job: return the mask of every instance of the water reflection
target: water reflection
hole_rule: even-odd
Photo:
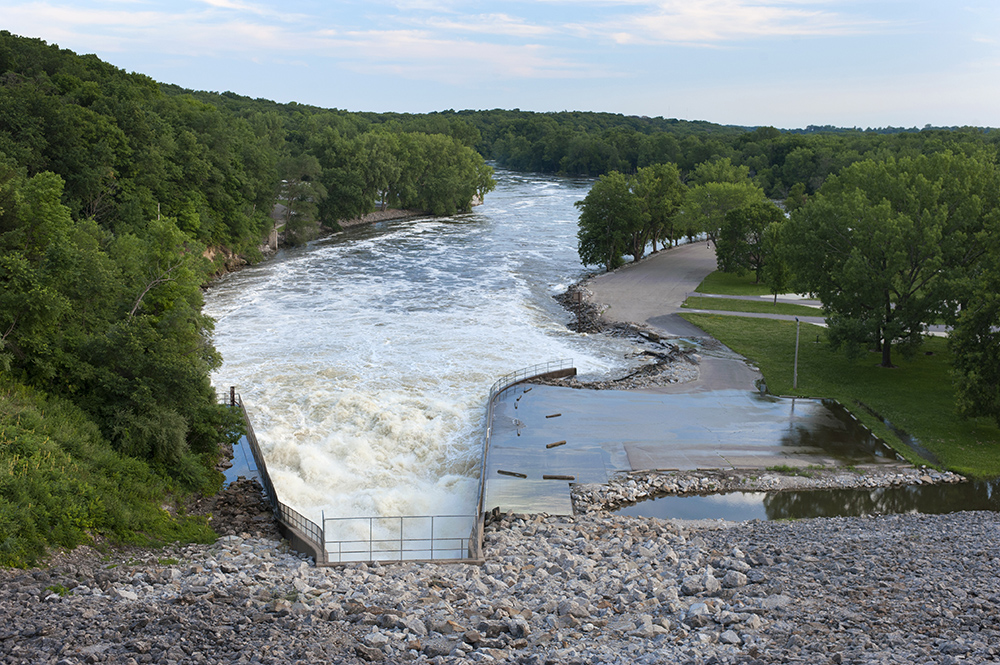
[[[738,492],[718,495],[685,497],[667,496],[624,507],[616,512],[621,515],[684,519],[723,519],[733,521],[760,519],[772,520],[910,513],[941,514],[962,511],[1000,511],[1000,479],[945,485],[927,485],[866,489],[850,489],[766,492]]]
[[[891,421],[883,416],[871,407],[863,402],[858,401],[857,404],[888,427],[899,440],[902,444],[907,446],[913,451],[925,459],[930,465],[939,466],[941,461],[915,437],[894,425]]]
[[[781,437],[782,445],[788,447],[817,448],[841,460],[855,460],[870,456],[891,459],[901,459],[892,449],[857,420],[845,407],[835,400],[823,399],[776,398],[767,396],[760,399],[771,399],[788,407],[788,429]]]
[[[245,435],[240,438],[239,442],[234,445],[233,450],[232,466],[224,471],[224,481],[223,486],[227,487],[241,476],[248,479],[255,478],[259,481],[260,476],[249,445]]]

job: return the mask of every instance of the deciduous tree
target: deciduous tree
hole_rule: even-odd
[[[900,345],[905,353],[919,346],[926,325],[941,316],[952,316],[969,285],[970,276],[986,251],[990,237],[998,232],[998,180],[995,166],[984,156],[966,156],[943,152],[928,156],[859,162],[829,178],[815,198],[793,214],[782,234],[791,268],[803,290],[817,293],[824,304],[832,342],[855,352],[866,345],[881,350],[883,367],[892,367],[892,348]]]
[[[757,284],[761,281],[765,266],[769,259],[768,255],[769,244],[765,242],[765,232],[771,224],[779,224],[785,219],[784,214],[778,207],[769,201],[754,201],[746,205],[731,210],[726,213],[717,244],[717,261],[719,270],[742,275],[749,271],[754,271]]]
[[[580,210],[578,237],[578,252],[583,263],[589,265],[603,265],[609,271],[624,264],[623,255],[629,251],[633,235],[645,225],[646,215],[639,197],[632,191],[628,178],[623,174],[614,171],[596,180],[587,196],[575,204]]]
[[[647,216],[646,230],[641,239],[643,249],[648,241],[652,241],[653,251],[657,251],[657,241],[663,237],[665,246],[675,239],[675,217],[684,197],[686,188],[681,179],[679,168],[675,164],[665,163],[639,168],[636,176],[635,191],[640,198]]]
[[[755,201],[766,201],[763,190],[749,182],[708,182],[688,188],[683,205],[683,214],[687,224],[699,231],[705,233],[709,240],[716,244],[727,213]]]

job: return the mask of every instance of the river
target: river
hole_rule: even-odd
[[[274,258],[222,278],[207,291],[205,311],[216,319],[214,341],[225,361],[212,380],[220,391],[234,385],[244,398],[280,498],[310,518],[385,515],[436,515],[474,512],[489,385],[502,374],[536,363],[571,357],[583,376],[604,377],[625,369],[630,342],[574,333],[565,328],[571,317],[552,297],[586,274],[576,255],[577,202],[587,194],[593,181],[497,171],[497,188],[471,213],[452,217],[380,223],[278,253]]]

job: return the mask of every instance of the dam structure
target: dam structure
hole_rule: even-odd
[[[328,517],[323,513],[318,523],[281,501],[270,474],[242,397],[232,387],[229,394],[230,406],[241,410],[246,430],[245,444],[251,452],[262,487],[283,534],[293,549],[313,557],[317,566],[325,566],[361,562],[369,563],[399,561],[453,563],[481,563],[483,559],[482,543],[484,520],[490,493],[495,497],[529,491],[542,496],[554,495],[569,497],[569,486],[565,479],[544,479],[541,484],[530,482],[513,490],[508,478],[488,478],[491,433],[495,407],[511,389],[529,380],[562,378],[576,375],[576,369],[568,359],[531,366],[503,376],[494,383],[488,394],[486,432],[483,443],[475,514],[344,517]]]
[[[213,340],[224,361],[211,378],[218,389],[238,387],[279,500],[316,524],[339,517],[474,515],[479,501],[487,393],[494,381],[516,369],[570,357],[582,377],[598,380],[631,370],[635,345],[629,340],[577,333],[567,327],[573,316],[553,297],[588,274],[576,253],[577,202],[589,191],[591,180],[497,172],[498,188],[471,212],[449,218],[414,218],[359,227],[297,247],[279,249],[275,256],[214,281],[205,293],[205,313],[215,320]],[[339,541],[398,538],[399,527],[376,522],[342,521],[336,528],[346,533],[332,536],[333,522],[325,535]],[[434,519],[434,534],[459,530]],[[462,524],[460,538],[467,538],[468,525]]]

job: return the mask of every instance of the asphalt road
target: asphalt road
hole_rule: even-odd
[[[597,276],[587,283],[592,303],[607,306],[602,315],[605,320],[648,325],[664,335],[692,339],[701,346],[700,377],[695,381],[650,388],[646,392],[669,393],[685,393],[733,389],[752,390],[760,374],[740,357],[711,338],[703,331],[680,317],[681,308],[681,304],[706,276],[716,269],[715,250],[698,241],[659,252],[635,264],[629,264],[619,270]]]

